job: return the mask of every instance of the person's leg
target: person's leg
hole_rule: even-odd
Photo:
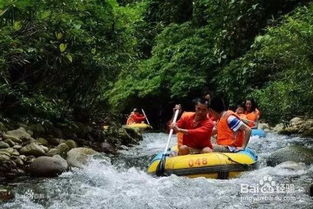
[[[209,147],[204,147],[201,151],[200,153],[209,153],[214,151]]]
[[[186,155],[190,153],[190,151],[189,147],[185,145],[181,145],[180,147],[179,145],[178,151],[178,155]]]
[[[230,152],[227,146],[220,145],[216,144],[211,145],[213,146],[213,151],[216,152]]]

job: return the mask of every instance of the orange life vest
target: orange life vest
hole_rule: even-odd
[[[177,138],[177,142],[178,146],[183,145],[183,135],[185,135],[181,132],[180,132],[176,134]],[[181,118],[184,117],[189,117],[193,114],[195,113],[193,112],[183,112],[181,116]]]
[[[228,117],[232,115],[240,119],[240,117],[232,111],[227,111],[220,119],[217,124],[217,144],[222,145],[229,146],[233,146],[238,147],[243,146],[244,136],[244,132],[240,130],[239,129],[236,133],[232,130],[230,128],[227,122]]]

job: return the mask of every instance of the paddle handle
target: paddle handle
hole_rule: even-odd
[[[163,155],[165,155],[169,147],[169,146],[173,132],[173,129],[170,129],[170,131],[167,142]],[[175,112],[173,122],[174,124],[176,122],[179,112],[178,108]]]
[[[142,111],[145,117],[148,124],[150,125],[150,123],[145,113],[144,109],[142,109]]]

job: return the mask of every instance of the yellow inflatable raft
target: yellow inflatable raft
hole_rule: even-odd
[[[167,176],[173,174],[180,176],[197,177],[201,177],[221,179],[233,178],[237,176],[241,173],[245,171],[251,170],[256,168],[257,162],[257,157],[256,153],[252,150],[248,148],[242,151],[235,153],[223,153],[215,152],[203,154],[198,154],[179,156],[170,157],[166,157],[164,175]],[[158,153],[153,159],[148,169],[148,173],[156,176],[156,170],[159,163],[162,157],[163,153]]]
[[[152,128],[150,125],[143,123],[137,123],[135,124],[125,125],[122,127],[129,128],[134,128],[142,130],[144,130]]]

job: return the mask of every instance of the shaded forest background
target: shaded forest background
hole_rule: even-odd
[[[127,0],[0,0],[0,117],[2,121],[13,120],[43,122],[72,121],[91,122],[113,114],[128,113],[132,107],[143,107],[155,121],[170,117],[172,104],[177,103],[188,104],[190,100],[208,90],[223,95],[230,106],[234,106],[248,96],[256,100],[266,120],[275,123],[298,115],[305,116],[313,116],[313,6],[308,0]]]

